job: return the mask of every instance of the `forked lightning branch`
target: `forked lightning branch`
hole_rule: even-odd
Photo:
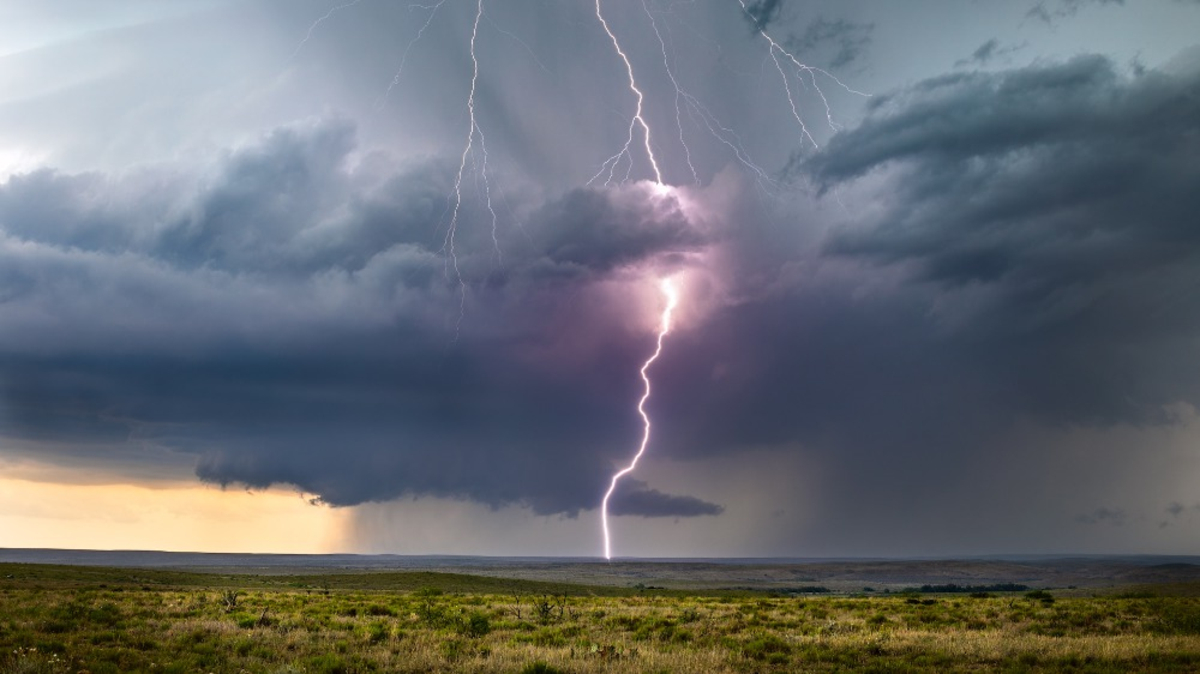
[[[749,157],[735,132],[720,121],[701,100],[684,89],[676,77],[668,47],[649,0],[639,0],[637,14],[647,22],[673,90],[661,97],[642,88],[636,75],[635,63],[606,12],[604,0],[589,0],[595,4],[589,11],[613,52],[612,67],[625,75],[628,101],[614,106],[627,106],[625,139],[616,152],[603,161],[587,184],[606,188],[635,180],[635,168],[641,163],[644,179],[658,195],[672,195],[675,189],[664,181],[662,165],[655,152],[654,132],[645,109],[650,100],[673,104],[677,140],[694,183],[700,182],[683,132],[683,110],[732,155],[761,184],[775,181]],[[445,229],[442,249],[446,263],[446,271],[458,288],[459,310],[453,338],[459,339],[469,288],[460,267],[456,247],[464,197],[464,182],[472,170],[482,188],[484,205],[490,215],[491,235],[497,261],[502,259],[497,233],[498,219],[492,200],[492,183],[488,173],[487,143],[478,115],[480,79],[497,70],[500,64],[483,62],[475,46],[488,11],[486,0],[462,0],[474,4],[469,33],[464,38],[471,68],[468,93],[463,103],[466,120],[465,136],[442,224]],[[820,80],[827,80],[853,94],[866,95],[852,89],[824,70],[806,64],[767,33],[754,4],[741,0],[709,0],[736,3],[735,8],[752,25],[752,33],[765,47],[765,57],[779,76],[783,102],[796,125],[799,142],[815,148],[818,144],[803,117],[797,91],[802,88],[813,90],[829,127],[836,130],[827,98],[821,89]],[[612,538],[609,523],[609,506],[622,478],[634,471],[650,445],[652,421],[646,407],[652,391],[651,367],[663,352],[665,338],[671,330],[673,314],[681,301],[676,279],[655,278],[664,301],[655,348],[639,370],[644,390],[635,408],[642,421],[642,438],[628,464],[614,472],[600,503],[604,558],[612,559]],[[426,13],[422,26],[404,48],[400,66],[379,100],[385,101],[399,80],[413,45],[421,39],[441,8],[453,0],[433,0],[427,4],[410,4],[408,10]],[[296,53],[312,38],[315,30],[337,12],[357,6],[362,0],[352,0],[331,7],[312,24],[296,49]],[[608,8],[628,12],[632,2],[608,3]]]

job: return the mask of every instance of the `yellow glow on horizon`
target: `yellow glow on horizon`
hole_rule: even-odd
[[[283,553],[323,553],[339,551],[349,511],[310,504],[296,493],[277,490],[250,492],[189,483],[152,487],[123,484],[67,484],[0,477],[0,547],[153,550],[211,552]]]

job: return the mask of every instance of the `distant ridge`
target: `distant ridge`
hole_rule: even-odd
[[[1012,583],[1041,588],[1114,588],[1147,584],[1200,583],[1200,557],[1151,555],[1003,555],[963,558],[841,558],[738,558],[620,559],[608,562],[599,558],[571,557],[503,557],[448,555],[344,554],[253,554],[120,550],[0,549],[0,563],[154,569],[265,576],[358,573],[446,572],[497,578],[628,587],[654,587],[707,589],[755,589],[784,592],[796,587],[818,587],[833,592],[896,591],[923,586],[977,586]]]
[[[0,562],[149,568],[258,567],[377,569],[419,569],[453,567],[503,567],[527,564],[588,564],[603,561],[600,557],[427,555],[332,553],[328,554],[278,553],[190,552],[145,550],[102,550],[35,548],[0,548]],[[744,565],[800,565],[934,562],[1003,562],[1044,564],[1100,562],[1181,569],[1200,566],[1200,555],[1065,554],[1006,554],[959,556],[845,557],[646,558],[621,558],[619,563],[635,563]]]

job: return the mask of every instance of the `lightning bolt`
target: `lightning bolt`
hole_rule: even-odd
[[[694,122],[698,118],[710,135],[730,149],[741,164],[755,174],[756,180],[761,187],[764,183],[773,187],[775,181],[769,177],[765,171],[751,160],[736,133],[721,124],[704,104],[682,88],[674,74],[666,42],[647,1],[642,0],[642,6],[659,44],[665,70],[674,89],[674,105],[676,124],[680,144],[683,148],[686,162],[696,185],[701,184],[697,171],[693,163],[690,149],[684,135],[680,102],[686,103],[688,115]]]
[[[408,6],[409,11],[419,9],[430,11],[424,23],[403,50],[399,65],[396,72],[385,91],[377,101],[376,108],[381,109],[389,97],[393,89],[398,85],[404,70],[409,53],[415,44],[420,41],[424,33],[432,23],[439,10],[447,0],[438,0],[437,2],[427,5],[415,3]]]
[[[674,107],[676,124],[680,144],[683,148],[687,165],[692,175],[694,184],[700,185],[700,180],[691,156],[691,151],[685,139],[682,125],[680,100],[688,95],[680,86],[670,65],[670,59],[667,52],[667,46],[652,12],[646,0],[642,0],[642,6],[660,46],[664,67],[675,91],[674,100]]]
[[[289,59],[294,59],[309,40],[318,26],[330,18],[336,13],[342,10],[347,9],[359,4],[363,0],[350,0],[352,1],[332,7],[327,13],[315,20],[310,26],[306,34],[297,46]]]
[[[439,223],[446,226],[442,250],[446,277],[457,280],[460,307],[453,340],[458,341],[465,312],[467,289],[456,249],[457,228],[464,211],[463,189],[470,170],[476,181],[476,193],[482,190],[486,208],[491,217],[491,236],[497,262],[503,262],[497,233],[498,217],[493,205],[486,138],[477,118],[476,95],[480,77],[480,63],[476,48],[481,22],[485,17],[497,32],[519,42],[543,71],[549,72],[530,46],[519,37],[500,27],[484,11],[484,0],[475,0],[476,10],[470,36],[471,77],[466,104],[468,122],[459,165]],[[702,183],[683,129],[684,110],[698,132],[706,132],[731,151],[735,159],[754,174],[760,188],[775,187],[777,182],[753,161],[737,133],[717,119],[713,112],[681,86],[668,44],[652,8],[654,0],[639,0],[659,45],[665,72],[674,90],[674,113],[679,143],[694,183]],[[640,139],[658,194],[669,191],[653,145],[651,128],[644,114],[647,98],[637,81],[633,62],[604,14],[602,0],[594,0],[594,14],[623,66],[635,106],[628,120],[627,136],[618,152],[605,160],[586,185],[601,181],[606,188],[618,179],[619,167],[625,170],[623,180],[628,180],[635,167],[634,149]],[[819,146],[801,111],[800,90],[811,88],[824,107],[826,122],[833,131],[839,130],[821,83],[832,82],[853,95],[870,96],[851,88],[826,70],[805,64],[778,42],[757,21],[746,0],[736,1],[754,24],[754,32],[765,41],[768,54],[781,79],[787,104],[800,132],[800,145]],[[653,424],[645,406],[651,395],[650,369],[662,354],[665,338],[671,332],[673,314],[679,303],[679,292],[672,278],[660,279],[658,285],[665,300],[653,353],[646,359],[639,370],[644,388],[636,407],[644,425],[640,443],[629,464],[614,473],[600,505],[605,559],[612,558],[607,506],[621,478],[633,471],[648,448]],[[425,0],[408,5],[408,10],[428,12],[421,26],[404,48],[395,74],[376,103],[382,109],[393,89],[399,85],[411,50],[418,43],[448,0]],[[339,11],[358,5],[362,0],[344,0],[314,22],[293,53],[293,59],[311,38],[315,30]],[[663,23],[670,38],[670,22]],[[498,183],[500,198],[505,196]]]
[[[623,62],[627,73],[629,87],[636,97],[636,109],[630,120],[626,142],[620,151],[605,161],[596,175],[591,178],[587,184],[591,184],[607,171],[608,175],[604,183],[606,187],[612,182],[615,169],[622,158],[629,159],[632,164],[630,149],[634,141],[635,129],[640,127],[644,141],[645,150],[657,184],[663,185],[662,174],[652,147],[650,127],[643,116],[644,95],[637,84],[631,61],[602,13],[601,0],[595,0],[595,14],[612,43],[616,52]]]
[[[662,312],[655,350],[639,370],[644,384],[644,392],[637,405],[637,410],[643,421],[643,432],[640,445],[630,464],[613,475],[610,485],[602,500],[601,515],[604,543],[605,558],[611,561],[611,542],[608,521],[608,503],[620,479],[635,469],[638,462],[646,451],[649,441],[652,427],[651,420],[644,407],[651,394],[651,380],[648,374],[649,369],[662,353],[664,339],[671,330],[673,313],[678,304],[679,298],[678,291],[671,279],[662,279],[659,285],[662,293],[666,299],[666,305]]]
[[[755,178],[760,187],[765,185],[773,188],[777,182],[768,175],[766,171],[756,164],[750,157],[737,133],[733,130],[721,124],[709,109],[691,95],[684,93],[688,106],[689,114],[694,120],[697,116],[712,136],[731,150],[735,158],[744,166],[755,174]],[[770,191],[767,187],[763,187],[765,191]]]
[[[850,93],[866,97],[871,95],[850,88],[830,73],[822,69],[804,64],[795,56],[780,45],[759,24],[744,0],[737,0],[743,11],[755,26],[755,30],[768,44],[769,55],[781,77],[786,96],[793,116],[800,128],[802,137],[808,140],[816,149],[820,147],[810,132],[800,112],[800,106],[792,89],[785,63],[789,63],[791,69],[795,70],[797,80],[802,86],[806,77],[823,104],[827,121],[831,129],[835,131],[840,129],[833,119],[831,106],[817,80],[817,73],[825,76]]]
[[[477,0],[477,8],[469,44],[469,53],[472,64],[472,74],[467,102],[469,123],[467,135],[453,187],[452,208],[443,245],[443,249],[452,268],[459,287],[460,310],[455,330],[455,342],[458,338],[465,313],[466,283],[462,275],[455,246],[455,241],[462,203],[462,185],[469,158],[472,154],[475,139],[478,135],[482,160],[481,171],[486,199],[486,206],[492,218],[492,239],[498,257],[500,252],[496,230],[498,219],[491,200],[490,183],[487,174],[487,159],[486,138],[477,121],[475,99],[479,74],[479,63],[476,52],[476,44],[480,23],[484,15],[483,8],[483,0]]]

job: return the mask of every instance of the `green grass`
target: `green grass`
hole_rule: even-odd
[[[549,673],[772,672],[1200,672],[1200,596],[1179,585],[1161,594],[1152,587],[1101,596],[1018,592],[978,598],[967,594],[780,597],[751,593],[693,593],[519,581],[456,574],[372,572],[295,576],[262,576],[30,565],[0,565],[0,673],[237,672],[295,673],[440,672]]]
[[[447,593],[552,595],[579,596],[635,596],[649,594],[684,597],[697,595],[741,597],[759,594],[751,590],[738,589],[686,590],[563,583],[426,571],[350,571],[336,570],[322,574],[294,574],[260,575],[237,573],[212,573],[151,569],[0,563],[0,589],[11,587],[54,589],[101,587],[116,589],[181,589],[192,588],[281,589],[327,592],[342,590],[377,590],[399,592],[434,590]]]

